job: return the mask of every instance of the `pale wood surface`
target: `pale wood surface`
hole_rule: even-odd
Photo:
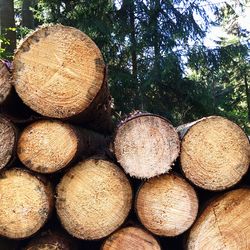
[[[124,173],[114,164],[106,160],[88,159],[78,164],[67,173],[66,173],[57,187],[57,200],[56,204],[57,212],[62,223],[62,224],[69,233],[78,238],[83,239],[99,239],[110,234],[122,224],[130,211],[132,199],[132,192],[130,184]]]
[[[138,216],[143,225],[149,230],[155,234],[163,236],[176,236],[186,231],[193,223],[197,215],[198,209],[198,200],[195,192],[191,185],[186,182],[183,178],[173,174],[167,174],[147,180],[141,187],[138,192],[135,205]]]
[[[181,143],[181,151],[180,158],[182,169],[187,178],[199,187],[210,190],[222,190],[230,187],[239,182],[248,169],[250,160],[250,146],[248,138],[240,127],[234,123],[222,117],[216,116],[212,116],[201,120],[190,127],[184,136]]]
[[[170,123],[163,118],[150,114],[144,115],[142,114],[123,122],[117,129],[117,130],[114,142],[114,151],[117,159],[126,172],[131,176],[139,178],[150,178],[167,172],[171,169],[172,165],[178,156],[179,155],[180,145],[178,134]]]
[[[250,212],[249,208],[250,202],[250,188],[243,188],[241,189],[233,190],[221,196],[209,204],[198,219],[192,228],[188,239],[187,246],[187,250],[212,250],[210,249],[219,250],[245,250],[250,249]]]

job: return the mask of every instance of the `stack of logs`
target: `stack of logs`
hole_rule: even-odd
[[[0,221],[1,249],[65,249],[139,250],[180,249],[198,250],[225,249],[250,249],[250,195],[248,170],[250,158],[250,147],[248,138],[240,127],[228,119],[218,116],[212,116],[175,128],[165,118],[148,113],[136,112],[130,115],[117,126],[113,126],[112,122],[110,97],[107,82],[107,70],[101,52],[90,38],[77,29],[60,25],[53,25],[40,28],[23,40],[16,51],[12,65],[1,60],[0,65],[0,207]]]

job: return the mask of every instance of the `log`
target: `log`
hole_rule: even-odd
[[[57,187],[57,194],[56,207],[58,215],[64,228],[72,235],[80,239],[90,240],[102,238],[110,234],[118,228],[125,220],[130,210],[132,201],[132,192],[130,184],[124,173],[114,164],[108,161],[100,159],[88,159],[78,164],[67,173],[66,173]]]
[[[92,131],[70,125],[59,121],[47,120],[41,120],[31,124],[27,127],[24,130],[21,134],[18,143],[17,150],[19,158],[25,166],[34,171],[41,173],[53,173],[62,169],[70,165],[80,158],[87,157],[91,155],[96,154],[108,145],[106,137]]]
[[[239,182],[246,173],[248,169],[250,161],[250,146],[248,138],[240,127],[231,121],[219,116],[213,116],[204,118],[194,123],[183,126],[177,130],[183,135],[181,146],[180,160],[182,169],[186,177],[196,185],[204,189],[211,190],[222,190],[230,187]]]
[[[114,141],[114,152],[118,162],[119,162],[127,174],[133,177],[140,178],[150,178],[168,172],[179,154],[180,146],[178,135],[173,126],[165,119],[156,115],[145,113],[140,113],[131,116],[119,125],[117,129]]]
[[[196,250],[201,249],[205,250],[218,249],[227,249],[234,250],[232,249],[243,250],[250,249],[250,210],[248,209],[250,202],[250,188],[243,188],[231,191],[221,196],[209,204],[195,223],[190,232],[187,243],[187,250]]]
[[[13,83],[18,94],[26,105],[41,115],[54,118],[69,119],[74,121],[104,132],[109,132],[111,128],[111,118],[110,97],[107,85],[105,64],[101,52],[93,41],[86,35],[80,31],[74,28],[60,25],[43,26],[31,34],[21,43],[14,56],[13,65]]]
[[[102,250],[135,250],[139,249],[148,250],[160,250],[161,248],[159,244],[155,238],[150,234],[146,231],[140,228],[136,227],[127,227],[122,229],[121,229],[116,232],[107,239],[101,249]]]
[[[197,215],[198,209],[198,200],[195,192],[191,185],[187,183],[184,179],[173,174],[167,174],[147,180],[141,187],[138,192],[137,195],[135,207],[139,218],[141,222],[148,230],[157,235],[170,237],[179,235],[186,231],[193,223]]]
[[[0,173],[0,235],[14,239],[19,239],[29,237],[38,231],[46,222],[52,210],[53,204],[53,193],[50,184],[44,180],[39,178],[24,170],[16,168],[4,171]]]
[[[76,249],[71,239],[69,239],[66,235],[56,232],[51,231],[47,231],[45,232],[44,232],[40,235],[34,238],[29,242],[27,246],[22,249],[24,250],[71,250]]]
[[[17,131],[15,127],[5,116],[1,115],[0,116],[0,169],[1,169],[8,165],[14,160],[15,156],[16,147],[17,135]]]
[[[3,105],[6,100],[7,100],[10,95],[12,90],[11,79],[11,75],[10,70],[7,65],[3,60],[0,60],[0,105]]]

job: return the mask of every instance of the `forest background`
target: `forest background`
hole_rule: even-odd
[[[207,1],[189,0],[90,0],[0,0],[0,57],[11,60],[17,43],[27,34],[41,25],[49,23],[58,23],[75,27],[81,30],[91,37],[101,49],[108,67],[110,88],[113,99],[114,117],[118,119],[134,110],[142,110],[162,115],[177,125],[210,115],[221,115],[236,121],[250,134],[250,56],[249,52],[250,44],[250,0],[211,0]]]

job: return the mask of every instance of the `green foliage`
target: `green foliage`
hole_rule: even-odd
[[[226,116],[238,122],[248,130],[249,112],[247,101],[246,81],[249,77],[249,45],[242,42],[250,38],[248,32],[241,28],[238,21],[239,17],[237,10],[245,8],[241,3],[216,5],[212,5],[210,10],[216,15],[217,19],[212,21],[207,14],[207,1],[159,0],[119,0],[114,1],[108,0],[35,0],[30,8],[33,12],[36,26],[45,23],[59,23],[79,28],[91,37],[97,44],[101,50],[108,65],[109,81],[114,102],[115,113],[118,117],[135,109],[140,109],[159,114],[167,117],[176,124],[184,123],[207,115],[218,114]],[[222,37],[215,49],[206,48],[203,44],[203,39],[210,25],[221,25],[228,34],[227,38]],[[19,40],[30,31],[21,25],[21,16],[22,0],[15,0],[16,8],[17,32]]]

